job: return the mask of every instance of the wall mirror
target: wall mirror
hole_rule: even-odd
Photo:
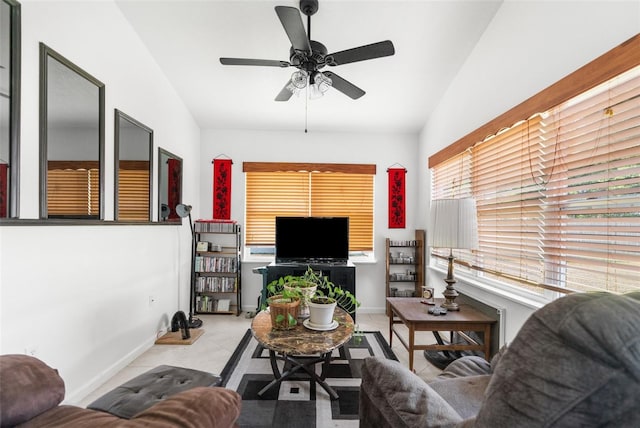
[[[20,4],[12,0],[0,0],[0,7],[0,218],[18,217],[19,140],[20,86]]]
[[[115,109],[115,127],[114,131],[115,139],[115,200],[115,219],[121,221],[151,221],[152,180],[153,130],[122,112]]]
[[[182,187],[182,158],[179,157],[159,147],[158,152],[158,162],[159,166],[158,171],[159,176],[158,213],[159,222],[177,222],[181,223],[181,218],[176,211],[176,206],[181,203]]]
[[[41,42],[40,47],[40,218],[104,219],[104,84]]]

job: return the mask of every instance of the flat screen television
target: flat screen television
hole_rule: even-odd
[[[325,263],[347,262],[349,253],[349,217],[275,217],[275,247],[276,263],[308,263],[312,262]]]

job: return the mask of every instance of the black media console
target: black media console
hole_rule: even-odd
[[[327,276],[330,281],[356,296],[355,277],[355,265],[349,261],[342,263],[283,263],[281,264],[273,263],[267,266],[267,275],[266,284],[272,283],[271,282],[287,275],[302,275],[310,266],[314,271],[321,272],[323,276]],[[355,313],[351,314],[355,321]]]

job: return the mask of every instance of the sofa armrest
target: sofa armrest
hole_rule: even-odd
[[[0,356],[0,423],[2,427],[18,425],[57,406],[64,399],[65,391],[64,382],[57,371],[38,359],[27,355],[10,354]]]
[[[370,427],[414,427],[418,426],[441,427],[454,426],[464,420],[452,407],[420,378],[396,361],[380,358],[371,357],[365,359],[362,368],[362,381],[360,395],[360,425]]]
[[[125,426],[136,427],[151,426],[160,428],[165,427],[204,428],[225,428],[232,427],[240,414],[241,404],[241,398],[239,394],[232,390],[220,387],[197,387],[172,396],[158,403],[133,417]]]

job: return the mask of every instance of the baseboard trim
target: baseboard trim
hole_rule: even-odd
[[[137,347],[100,373],[100,375],[96,376],[87,382],[82,386],[73,391],[68,391],[62,404],[75,405],[79,405],[82,401],[82,400],[132,362],[154,345],[156,339],[155,335],[146,340],[140,345]]]

